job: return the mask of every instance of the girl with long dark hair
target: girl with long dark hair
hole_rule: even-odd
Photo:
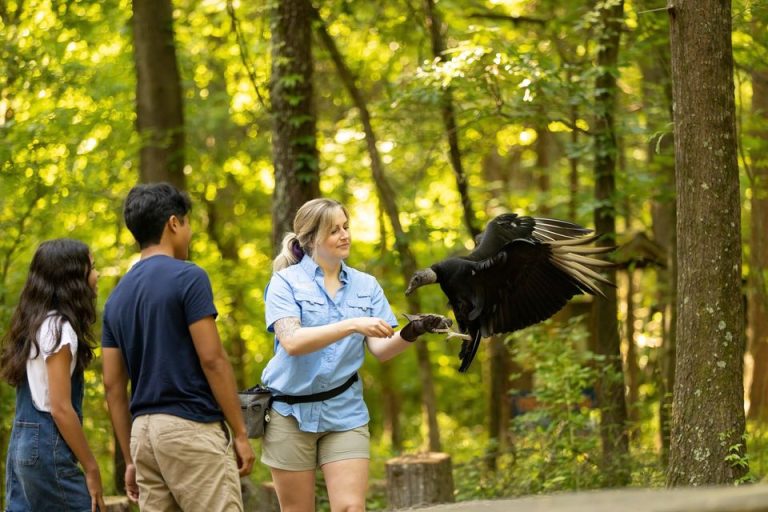
[[[87,245],[72,239],[56,239],[41,243],[33,257],[26,282],[11,320],[10,328],[4,335],[0,366],[1,376],[16,388],[16,408],[6,465],[6,512],[49,510],[88,511],[105,510],[99,467],[85,437],[82,425],[82,406],[84,391],[84,371],[93,357],[93,339],[92,326],[96,319],[95,301],[99,274]]]

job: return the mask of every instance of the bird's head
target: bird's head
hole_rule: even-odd
[[[430,268],[415,271],[411,278],[407,288],[404,294],[409,295],[418,288],[422,286],[435,283],[437,280],[437,274]]]

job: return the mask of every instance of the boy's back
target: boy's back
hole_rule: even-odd
[[[204,510],[208,512],[231,512],[243,510],[239,478],[250,473],[255,456],[249,442],[237,395],[237,386],[230,362],[221,342],[215,322],[216,312],[208,276],[201,268],[187,262],[192,231],[188,214],[191,206],[188,196],[168,183],[135,185],[126,198],[123,212],[126,224],[140,247],[141,258],[122,279],[105,305],[102,336],[103,377],[107,401],[117,440],[126,462],[125,478],[127,495],[143,510]],[[130,400],[128,394],[129,382],[132,389]]]
[[[163,413],[201,422],[220,421],[223,417],[203,372],[189,330],[189,325],[207,316],[216,316],[210,283],[206,272],[194,264],[163,255],[157,255],[138,261],[121,280],[107,301],[104,312],[103,335],[102,346],[121,349],[132,384],[130,411],[134,418],[144,414]]]

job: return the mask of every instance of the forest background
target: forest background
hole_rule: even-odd
[[[263,294],[276,244],[300,203],[319,194],[340,200],[350,208],[354,248],[349,264],[378,277],[396,313],[426,311],[450,314],[445,299],[435,286],[407,300],[403,293],[408,272],[450,255],[466,253],[485,221],[504,211],[571,220],[598,230],[606,244],[618,244],[611,276],[619,286],[604,300],[577,298],[550,322],[485,341],[470,372],[458,374],[458,343],[431,335],[391,363],[367,361],[361,373],[371,417],[373,480],[369,509],[384,506],[379,484],[387,457],[427,450],[448,452],[453,458],[457,500],[609,486],[759,481],[768,473],[765,392],[768,388],[766,269],[768,265],[768,155],[768,3],[764,1],[702,2],[719,8],[687,19],[685,0],[670,10],[662,0],[479,0],[309,1],[161,0],[0,0],[0,325],[7,326],[38,242],[66,235],[89,243],[101,273],[99,307],[139,255],[120,213],[125,194],[138,181],[168,180],[189,191],[194,203],[191,259],[210,273],[219,314],[218,325],[242,389],[255,384],[272,352],[273,338],[265,331]],[[736,247],[736,293],[726,305],[730,316],[722,355],[689,335],[677,341],[678,286],[689,262],[677,251],[702,228],[714,254]],[[705,147],[732,157],[733,173],[722,173],[738,190],[735,218],[704,192],[681,196],[673,138],[673,74],[681,85],[687,75],[726,93],[722,101],[700,104],[689,119]],[[88,371],[85,427],[111,494],[122,489],[97,358]],[[670,437],[678,411],[721,407],[710,389],[737,389],[723,408],[726,427],[709,425],[713,435],[691,446]],[[697,367],[697,357],[722,374],[703,378],[707,389],[675,389],[675,370]],[[12,387],[0,384],[0,450],[4,461],[14,405]],[[711,137],[701,119],[721,112],[736,127],[736,137]],[[713,223],[685,224],[675,217],[682,201],[712,212]],[[675,30],[704,34],[715,24],[726,30],[714,47]],[[732,290],[733,279],[724,276],[699,287]],[[739,241],[721,247],[719,224]],[[258,464],[251,481],[268,480],[268,472]],[[690,49],[701,49],[702,60],[680,59]]]

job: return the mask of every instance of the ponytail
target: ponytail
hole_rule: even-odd
[[[298,263],[303,257],[305,253],[300,244],[297,236],[294,232],[289,232],[283,238],[281,246],[281,251],[273,262],[273,272],[277,272],[287,267]]]
[[[305,254],[312,256],[313,248],[319,240],[324,240],[329,236],[332,227],[334,214],[340,209],[349,220],[349,215],[345,207],[335,200],[322,198],[316,198],[305,203],[298,209],[293,222],[293,232],[288,232],[283,238],[280,252],[273,262],[273,272],[277,272],[301,261]]]

